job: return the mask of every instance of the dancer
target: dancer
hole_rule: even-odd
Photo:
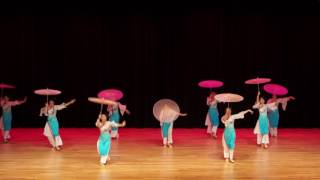
[[[67,103],[63,103],[59,105],[55,105],[55,102],[52,100],[49,101],[49,105],[47,102],[45,105],[45,107],[41,108],[40,112],[40,116],[44,115],[47,116],[47,122],[46,122],[43,134],[47,137],[54,150],[61,150],[63,143],[59,133],[59,125],[58,120],[56,115],[58,111],[68,107],[70,105],[74,103],[75,102],[75,98]]]
[[[14,106],[20,105],[26,102],[27,101],[27,97],[23,98],[25,99],[23,100],[10,101],[10,99],[8,96],[4,96],[4,98],[2,99],[0,99],[0,104],[2,108],[2,116],[0,122],[0,126],[2,130],[3,137],[4,143],[8,143],[9,139],[11,138],[10,133],[10,131],[12,127],[12,113],[11,108]]]
[[[217,107],[218,102],[215,98],[216,93],[215,92],[211,92],[209,96],[207,98],[207,104],[209,107],[209,109],[206,118],[205,124],[207,127],[207,133],[212,135],[212,137],[217,138],[217,129],[219,125],[219,113]]]
[[[126,123],[124,120],[121,124],[119,124],[113,121],[109,121],[107,120],[107,116],[104,114],[100,114],[95,124],[100,130],[100,136],[97,142],[97,149],[100,156],[100,161],[101,165],[106,165],[108,160],[109,162],[110,160],[109,154],[111,145],[111,140],[109,131],[110,131],[112,127],[123,127],[127,124]]]
[[[173,121],[179,116],[185,116],[188,114],[184,113],[181,113],[177,112],[165,105],[163,109],[161,110],[159,118],[161,123],[160,123],[162,135],[163,141],[163,146],[171,148],[173,144],[172,132],[173,128]]]
[[[253,111],[249,109],[233,115],[231,115],[232,112],[230,107],[227,107],[224,116],[222,116],[221,120],[225,127],[223,134],[222,141],[224,152],[224,157],[226,160],[227,161],[228,160],[233,163],[234,163],[233,154],[234,154],[236,135],[234,125],[234,121],[237,119],[243,119],[245,114],[249,112],[253,115]]]
[[[120,112],[122,116],[125,113],[130,114],[129,110],[127,110],[126,105],[122,105],[121,103],[118,103],[114,105],[109,105],[107,106],[107,110],[109,113],[109,117],[110,121],[114,121],[115,123],[119,123],[120,119]],[[112,126],[111,137],[116,139],[119,138],[119,134],[118,129],[117,127],[113,127]]]
[[[258,120],[254,129],[254,134],[257,134],[257,145],[261,145],[261,147],[268,148],[269,140],[269,120],[267,115],[267,111],[270,110],[271,105],[269,104],[265,104],[265,101],[263,97],[260,97],[260,92],[258,91],[255,104],[253,107],[254,109],[258,109],[259,111],[259,116]]]
[[[277,130],[279,122],[279,110],[278,108],[279,104],[282,104],[282,108],[284,111],[286,110],[287,102],[291,100],[292,100],[296,99],[292,96],[281,98],[277,98],[276,94],[275,96],[274,94],[273,97],[268,100],[267,103],[270,104],[270,108],[268,111],[268,116],[270,123],[270,134],[272,137],[276,137],[278,133]]]

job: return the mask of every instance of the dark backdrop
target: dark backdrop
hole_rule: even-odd
[[[204,127],[204,121],[207,110],[205,100],[210,90],[198,88],[197,83],[202,79],[218,79],[225,83],[224,87],[217,89],[217,93],[226,92],[238,93],[246,97],[243,102],[231,105],[235,112],[251,107],[255,100],[257,87],[243,84],[245,80],[258,76],[272,78],[274,83],[279,83],[288,87],[290,95],[296,96],[296,100],[289,103],[286,112],[281,112],[280,127],[320,127],[320,120],[317,114],[320,108],[319,102],[319,66],[320,18],[314,9],[297,13],[292,10],[288,12],[284,10],[246,10],[231,8],[198,8],[172,9],[159,11],[145,10],[128,10],[110,11],[63,9],[64,10],[36,13],[29,9],[18,9],[0,17],[0,59],[1,63],[0,80],[5,83],[16,85],[16,89],[5,90],[5,94],[17,99],[28,96],[28,103],[13,108],[14,117],[13,122],[14,127],[44,127],[45,120],[38,117],[40,107],[44,104],[46,98],[33,94],[33,90],[47,87],[62,90],[63,94],[56,97],[58,104],[76,97],[77,103],[58,113],[59,120],[62,127],[93,127],[100,107],[87,101],[88,96],[95,96],[101,90],[108,88],[117,88],[122,90],[125,95],[121,102],[127,105],[132,114],[124,117],[129,127],[159,127],[152,114],[153,103],[162,98],[170,98],[178,103],[183,112],[187,112],[189,116],[179,118],[174,127]],[[236,127],[254,127],[258,115],[256,111],[255,114],[237,122]],[[219,106],[220,115],[223,113],[225,105]],[[262,96],[269,97],[264,91]]]

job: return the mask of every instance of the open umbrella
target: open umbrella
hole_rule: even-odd
[[[288,93],[288,89],[285,87],[279,84],[267,84],[263,86],[263,89],[267,92],[273,95],[286,95]]]
[[[223,102],[228,103],[228,107],[229,105],[229,103],[237,102],[241,102],[244,98],[240,95],[231,93],[220,93],[222,94],[217,94],[215,97],[216,100],[220,102]]]
[[[61,91],[53,89],[46,88],[48,89],[39,89],[34,91],[35,94],[40,95],[45,95],[47,98],[47,102],[48,104],[49,97],[47,97],[53,95],[57,95],[61,94]]]
[[[180,109],[176,102],[172,100],[168,99],[161,99],[154,104],[153,109],[153,114],[155,118],[161,122],[170,122],[174,121],[178,118],[180,113]]]
[[[11,89],[15,88],[15,86],[7,84],[1,83],[0,82],[1,94],[1,99],[3,97],[3,93],[4,89]]]
[[[269,78],[261,78],[257,77],[257,78],[247,80],[246,82],[245,80],[245,84],[256,84],[258,87],[258,91],[260,91],[260,89],[259,85],[261,84],[270,82],[272,80]]]

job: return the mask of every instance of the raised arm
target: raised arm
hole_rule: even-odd
[[[76,99],[72,99],[72,100],[64,104],[66,107],[72,104],[76,101]]]
[[[26,102],[27,101],[27,97],[26,97],[22,100],[11,101],[10,104],[11,106],[15,106],[20,105]]]
[[[292,96],[288,96],[290,97],[281,98],[277,99],[277,103],[281,103],[283,111],[284,110],[285,111],[286,110],[287,102],[291,100],[295,100],[296,99]]]
[[[77,100],[74,99],[66,103],[63,103],[59,105],[55,105],[55,109],[57,110],[61,110],[68,107],[68,106],[72,104]]]
[[[260,104],[259,100],[260,96],[260,91],[258,91],[256,98],[255,104],[253,106],[254,109],[258,109]]]
[[[252,114],[253,114],[253,111],[251,109],[247,109],[249,110],[242,111],[236,114],[232,115],[230,119],[234,119],[232,120],[239,119],[243,119],[245,114],[249,112]]]

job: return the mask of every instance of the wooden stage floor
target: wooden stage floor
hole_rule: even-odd
[[[11,132],[12,138],[9,144],[0,144],[0,179],[195,179],[262,179],[320,179],[320,129],[280,129],[278,138],[270,138],[271,142],[269,149],[263,149],[255,144],[256,140],[252,129],[237,129],[237,138],[234,164],[225,162],[222,155],[221,134],[223,129],[219,129],[219,137],[216,141],[205,133],[205,129],[174,129],[174,148],[163,148],[159,129],[142,129],[124,128],[120,129],[120,140],[112,140],[111,161],[106,167],[100,166],[96,147],[96,143],[99,133],[97,128],[64,128],[60,130],[65,148],[61,151],[52,151],[46,138],[42,134],[43,129],[27,128],[16,128]]]

